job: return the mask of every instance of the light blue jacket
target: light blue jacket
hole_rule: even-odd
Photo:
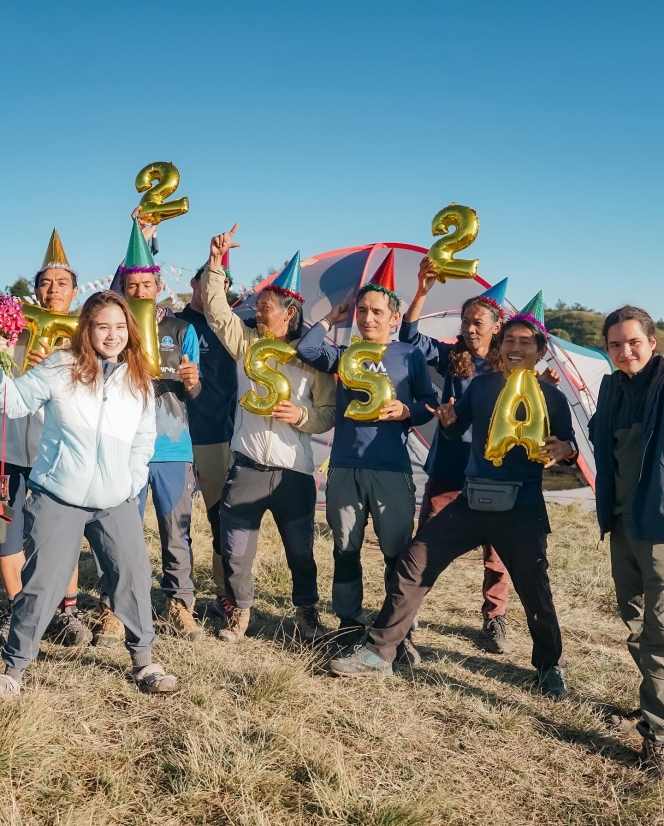
[[[152,388],[145,408],[140,394],[133,395],[126,382],[127,367],[123,364],[116,368],[109,378],[94,387],[73,386],[70,380],[70,369],[74,357],[67,351],[58,351],[14,381],[8,379],[0,369],[0,408],[3,403],[6,389],[6,408],[8,418],[20,418],[44,408],[44,427],[29,480],[71,505],[96,509],[116,506],[131,497],[136,497],[147,481],[148,463],[153,453],[156,434],[154,398]]]

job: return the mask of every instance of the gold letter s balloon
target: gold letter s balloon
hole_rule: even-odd
[[[135,185],[138,192],[147,191],[140,201],[141,217],[145,217],[153,224],[184,214],[189,210],[189,202],[187,197],[164,203],[164,199],[168,198],[177,188],[179,184],[179,172],[173,163],[167,162],[154,162],[143,168],[136,177]],[[153,180],[158,182],[152,187]]]
[[[265,335],[250,346],[245,354],[244,363],[245,372],[249,379],[267,389],[267,396],[261,396],[252,389],[243,395],[239,402],[246,410],[257,415],[270,416],[275,406],[280,402],[290,400],[291,394],[291,386],[287,377],[267,363],[268,359],[274,359],[280,364],[285,364],[296,354],[296,350],[285,342],[275,339],[271,332],[266,331]]]
[[[428,258],[434,263],[439,282],[444,283],[447,278],[458,279],[473,277],[477,272],[479,260],[466,260],[453,258],[453,253],[460,251],[470,246],[476,239],[479,229],[479,220],[476,212],[472,208],[452,203],[439,212],[432,221],[432,232],[433,236],[446,235],[430,247]],[[450,226],[454,226],[455,230],[448,234]]]
[[[395,398],[394,388],[391,381],[387,375],[371,372],[363,367],[366,360],[378,365],[385,354],[388,345],[363,340],[353,335],[351,344],[341,357],[338,368],[339,378],[348,389],[364,391],[369,397],[365,403],[355,399],[350,402],[344,415],[356,421],[377,421],[382,407]]]
[[[506,453],[515,446],[520,445],[524,447],[527,453],[528,459],[546,464],[548,459],[540,455],[540,447],[544,445],[543,438],[551,434],[547,407],[536,371],[523,369],[519,369],[511,372],[494,408],[487,440],[484,457],[496,466],[501,466]],[[515,414],[521,402],[526,410],[526,419],[522,421],[517,420]]]
[[[148,299],[128,299],[128,305],[140,329],[143,339],[143,345],[149,361],[152,378],[158,379],[162,377],[160,361],[158,327],[156,317],[156,306],[155,301]]]
[[[41,341],[45,339],[48,347],[53,350],[61,339],[70,339],[78,325],[78,317],[69,314],[53,312],[33,304],[22,302],[22,309],[29,335],[25,356],[21,369],[21,373],[25,373],[32,366],[29,362],[27,357],[29,352],[34,349],[45,353]]]

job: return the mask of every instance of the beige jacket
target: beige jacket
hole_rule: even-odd
[[[290,362],[277,368],[290,380],[292,394],[290,400],[304,411],[301,422],[297,425],[280,422],[272,418],[251,413],[238,404],[236,409],[234,433],[230,448],[261,464],[287,468],[313,475],[315,468],[310,434],[326,432],[333,427],[335,412],[335,385],[333,376],[313,369],[294,357]],[[246,326],[228,305],[224,288],[225,274],[223,270],[206,267],[201,278],[203,302],[206,320],[228,352],[238,363],[238,400],[250,389],[258,387],[246,376],[242,361],[249,346],[260,337],[257,331]]]

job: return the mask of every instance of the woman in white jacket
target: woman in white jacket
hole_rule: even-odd
[[[93,294],[85,303],[69,350],[57,352],[13,382],[2,375],[0,382],[0,404],[6,397],[6,413],[11,419],[44,409],[44,428],[28,484],[32,494],[25,506],[26,563],[22,573],[22,589],[15,599],[8,640],[2,651],[6,674],[0,676],[0,694],[19,693],[23,671],[38,654],[39,642],[77,564],[84,532],[88,535],[103,575],[103,584],[113,610],[126,627],[126,646],[131,656],[133,681],[149,692],[174,691],[177,681],[151,660],[151,650],[155,640],[150,599],[151,575],[136,498],[145,483],[156,436],[153,386],[139,330],[124,300],[113,292]]]

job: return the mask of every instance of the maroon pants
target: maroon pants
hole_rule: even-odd
[[[506,614],[508,599],[508,584],[509,580],[507,570],[493,547],[487,544],[482,545],[484,564],[483,597],[482,614],[485,620]],[[421,505],[418,523],[419,531],[428,521],[459,496],[460,491],[441,490],[441,485],[435,477],[431,477],[427,480]]]

